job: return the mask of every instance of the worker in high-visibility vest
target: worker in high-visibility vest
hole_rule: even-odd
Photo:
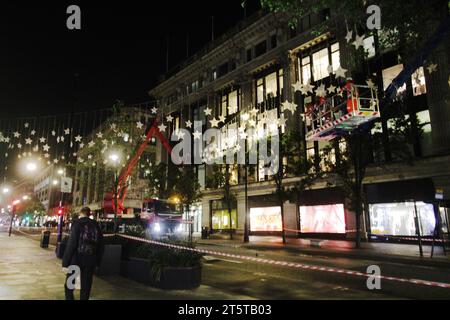
[[[347,78],[347,81],[344,87],[343,86],[343,91],[347,91],[347,112],[350,113],[357,110],[358,104],[358,91],[356,87],[354,86],[354,82],[352,78]]]

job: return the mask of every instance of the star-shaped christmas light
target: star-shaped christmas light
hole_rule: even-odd
[[[166,121],[170,123],[173,122],[174,119],[173,116],[170,115],[166,117]]]
[[[39,140],[40,143],[45,143],[46,142],[46,138],[45,137],[41,137]]]
[[[327,89],[328,94],[332,94],[337,92],[336,91],[337,87],[331,84]]]
[[[144,124],[140,121],[139,120],[136,124],[137,129],[141,130],[143,128]]]
[[[294,88],[294,92],[301,91],[302,91],[303,88],[303,84],[299,81],[295,83],[291,86]]]
[[[43,146],[43,150],[46,152],[48,152],[50,150],[50,146],[47,144]]]
[[[304,89],[306,93],[305,95],[307,95],[308,93],[312,93],[311,94],[315,92],[313,91],[315,87],[316,86],[309,84],[311,83],[306,83],[308,84],[304,85]]]
[[[98,132],[96,136],[100,139],[104,138],[103,137],[103,133],[99,132],[99,134]]]
[[[352,43],[355,47],[357,51],[359,48],[364,46],[364,35],[360,36],[356,35],[355,41]]]
[[[153,107],[151,110],[152,114],[157,114],[158,110],[156,107]]]
[[[342,68],[341,65],[335,72],[336,79],[337,78],[341,77],[342,78],[346,78],[346,72],[349,70]]]
[[[292,113],[293,114],[297,109],[297,105],[294,103],[290,102],[286,100],[282,105],[282,112],[288,111]]]
[[[212,118],[214,119],[210,120],[211,127],[214,128],[218,127],[219,123],[219,120],[215,119],[217,118]]]
[[[27,145],[31,145],[32,143],[32,139],[28,138],[26,139],[25,140],[25,144]]]
[[[20,138],[21,134],[18,132],[14,132],[13,134],[14,138]]]
[[[185,124],[186,128],[192,128],[193,124],[190,120],[186,121]]]
[[[321,97],[326,97],[326,93],[325,86],[324,84],[321,84],[316,90],[315,92],[316,96]]]
[[[200,140],[202,136],[202,133],[201,132],[195,131],[193,134],[195,140]]]
[[[349,30],[351,31],[348,31],[346,36],[345,38],[348,44],[349,42],[350,44],[351,39],[352,41],[353,35],[353,31]]]
[[[70,133],[70,128],[66,128],[64,131],[65,136],[66,135],[69,135]]]
[[[167,128],[168,127],[163,124],[159,125],[161,126],[158,126],[159,131],[161,132],[165,132]]]
[[[431,63],[427,68],[427,69],[430,75],[431,74],[432,74],[437,71],[438,65],[434,63]]]
[[[81,142],[82,141],[82,137],[79,135],[75,137],[75,142]]]
[[[205,116],[211,116],[212,114],[212,109],[211,109],[208,107],[204,109],[204,112]]]

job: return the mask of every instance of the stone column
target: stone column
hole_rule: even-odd
[[[210,228],[211,226],[210,207],[210,203],[209,199],[202,198],[202,227],[206,227]]]
[[[245,201],[245,197],[243,194],[237,196],[237,233],[240,234],[244,234],[245,228],[245,220],[246,210]]]

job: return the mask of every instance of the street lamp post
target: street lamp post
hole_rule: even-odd
[[[113,195],[114,207],[114,234],[118,233],[117,232],[118,226],[118,205],[119,189],[118,191],[119,185],[119,180],[118,182],[119,176],[119,166],[121,158],[121,156],[119,152],[114,151],[109,154],[107,161],[109,161],[113,167],[114,169],[114,191]]]

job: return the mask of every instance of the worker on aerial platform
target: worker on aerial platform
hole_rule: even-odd
[[[351,113],[357,110],[358,104],[358,98],[359,94],[357,89],[354,85],[354,83],[353,79],[349,77],[344,87],[343,86],[343,91],[347,91],[347,113]]]

